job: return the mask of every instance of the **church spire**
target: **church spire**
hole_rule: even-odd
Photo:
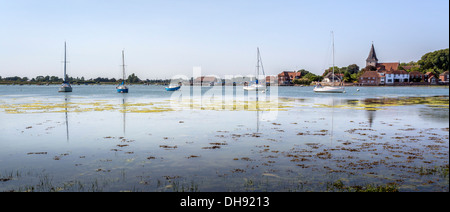
[[[376,67],[377,62],[378,64],[378,59],[376,55],[375,49],[374,48],[374,44],[372,43],[371,49],[368,57],[366,61],[366,66],[372,66]]]

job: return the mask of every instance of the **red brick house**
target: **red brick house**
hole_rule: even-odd
[[[439,80],[444,83],[449,83],[449,71],[447,71],[443,72],[441,75],[440,73]]]
[[[365,85],[372,85],[377,86],[375,85],[380,85],[384,84],[385,80],[385,77],[383,73],[380,73],[376,71],[366,71],[360,76],[359,81],[359,83],[364,86]]]
[[[278,84],[281,85],[289,85],[293,83],[292,81],[295,79],[300,79],[301,77],[301,72],[291,72],[285,71],[278,74]]]
[[[437,84],[437,82],[438,80],[432,72],[428,72],[424,74],[426,75],[425,76],[426,82],[427,82],[431,84]]]
[[[217,80],[219,79],[214,76],[200,76],[202,77],[198,77],[194,80],[193,84],[195,85],[204,86],[212,86],[216,83],[220,81]]]
[[[418,71],[411,71],[413,72],[409,72],[410,80],[410,82],[424,82],[425,80],[425,75],[422,73]]]

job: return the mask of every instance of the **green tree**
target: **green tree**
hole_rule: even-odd
[[[302,79],[305,78],[311,81],[321,81],[321,77],[316,75],[312,73],[309,73],[305,75],[301,75],[303,76]]]
[[[307,78],[303,78],[299,79],[294,79],[293,82],[295,84],[306,85],[310,85],[312,81]]]
[[[359,72],[360,68],[359,66],[355,64],[352,64],[347,67],[347,72],[348,70],[349,74],[354,74]]]
[[[130,74],[127,80],[129,83],[137,83],[141,81],[133,72],[131,75]]]
[[[60,77],[55,76],[51,76],[50,79],[51,82],[58,82],[64,80],[59,78]]]
[[[304,69],[303,69],[296,71],[301,73],[301,76],[304,76],[310,73],[310,72]]]
[[[340,68],[336,66],[334,68],[334,72],[335,74],[342,73],[344,73],[342,72],[348,68],[346,67]],[[330,69],[325,70],[325,71],[322,76],[326,76],[329,72],[333,72],[333,67],[328,68]]]
[[[366,71],[376,71],[377,70],[375,66],[368,65],[370,66],[365,66],[367,67],[363,70]]]
[[[348,72],[350,71],[346,71],[344,74],[344,82],[353,82],[353,80],[350,73]]]
[[[447,70],[449,70],[449,59],[450,61],[449,54],[449,48],[445,49],[439,50],[432,52],[426,53],[426,54],[422,56],[421,60],[417,62],[421,67],[422,70],[428,70],[433,69],[437,73],[441,73]]]

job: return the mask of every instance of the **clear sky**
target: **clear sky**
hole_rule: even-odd
[[[127,74],[134,73],[142,79],[170,78],[178,74],[190,77],[194,66],[202,66],[202,74],[229,75],[255,74],[256,48],[260,47],[266,74],[303,69],[319,74],[332,65],[330,31],[334,31],[335,37],[336,65],[340,67],[356,64],[363,68],[373,41],[380,62],[402,62],[417,61],[425,53],[449,47],[449,0],[443,0],[228,0],[0,0],[0,76],[16,76],[33,78],[39,75],[63,76],[63,65],[64,41],[68,46],[68,75],[76,77],[94,78],[98,77],[121,78],[121,50],[125,50]]]

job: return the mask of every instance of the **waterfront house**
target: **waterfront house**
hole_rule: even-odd
[[[440,74],[439,78],[440,82],[445,83],[449,83],[449,71],[447,71],[443,72],[442,74]]]
[[[359,80],[360,84],[364,86],[369,85],[377,86],[378,85],[383,85],[385,82],[385,77],[384,73],[376,71],[366,71],[360,76]]]
[[[330,83],[334,81],[335,82],[341,82],[343,77],[343,74],[339,73],[335,73],[334,76],[332,72],[328,72],[324,77],[325,78],[321,81],[323,82]]]
[[[198,77],[194,80],[193,84],[199,86],[214,86],[215,83],[220,82],[217,77],[213,76],[200,76],[202,77]]]
[[[391,85],[397,83],[402,83],[409,82],[409,77],[410,79],[409,73],[403,70],[396,70],[394,71],[386,71],[384,72],[386,77],[386,84],[389,85],[389,84]]]
[[[437,78],[432,72],[426,72],[425,75],[426,82],[430,83],[428,84],[433,84],[433,85],[437,84],[438,79]]]
[[[297,72],[293,71],[292,72],[284,71],[279,74],[278,75],[278,84],[281,85],[289,85],[293,84],[293,80],[296,79],[300,79],[301,77],[301,72]]]
[[[397,83],[402,83],[409,82],[410,74],[404,70],[399,70],[399,67],[400,63],[398,62],[392,62],[390,63],[377,63],[376,68],[378,73],[384,73],[385,79],[385,84],[390,85]]]
[[[278,76],[266,76],[266,84],[271,85],[278,85]]]
[[[410,80],[408,81],[413,82],[424,82],[425,80],[425,75],[422,73],[418,71],[411,71],[410,73],[409,71]]]

